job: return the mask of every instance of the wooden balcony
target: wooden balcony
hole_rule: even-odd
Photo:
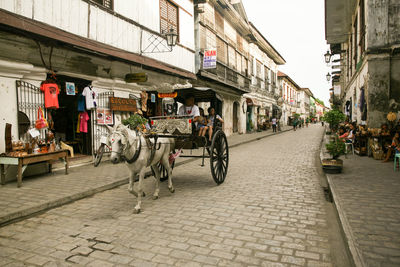
[[[217,65],[215,69],[205,69],[201,68],[199,72],[200,76],[202,76],[219,82],[224,84],[246,92],[250,92],[250,87],[251,81],[250,77],[247,76],[218,61],[217,60]],[[201,55],[201,62],[203,62],[203,55]]]

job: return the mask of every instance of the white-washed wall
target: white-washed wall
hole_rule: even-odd
[[[130,23],[94,5],[81,0],[0,0],[0,8],[53,26],[68,32],[122,49],[134,53],[140,53],[141,28]],[[160,28],[159,0],[114,0],[114,6],[115,12],[132,20],[154,31],[159,32]],[[179,0],[174,1],[188,12],[179,9],[180,44],[194,50],[194,32],[193,3],[189,0]],[[175,46],[172,53],[145,54],[148,56],[166,63],[194,73],[194,53],[180,46]],[[146,48],[146,43],[150,34],[144,30],[142,39],[143,41],[142,46]]]

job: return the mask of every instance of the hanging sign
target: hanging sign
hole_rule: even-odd
[[[177,92],[172,92],[174,93],[158,93],[158,98],[173,98],[177,97]]]
[[[130,83],[137,83],[146,82],[148,79],[148,77],[146,73],[130,73],[125,75],[125,82]]]
[[[151,102],[154,103],[156,102],[156,99],[155,94],[151,94]]]
[[[111,97],[109,98],[110,104],[110,109],[113,111],[119,111],[136,112],[137,110],[136,100],[135,99],[123,98],[115,97]]]
[[[203,65],[203,69],[212,69],[216,68],[217,56],[217,51],[214,47],[214,49],[206,49],[204,52]]]

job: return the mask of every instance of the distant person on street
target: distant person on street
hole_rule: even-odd
[[[310,121],[308,117],[306,119],[306,126],[308,129],[309,123]]]
[[[292,124],[293,124],[293,130],[296,131],[297,127],[298,121],[297,117],[295,117]]]
[[[276,133],[277,131],[277,121],[276,117],[273,117],[271,121],[272,123],[273,132]]]

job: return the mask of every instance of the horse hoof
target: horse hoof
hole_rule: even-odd
[[[172,193],[176,192],[175,191],[175,189],[173,188],[169,188],[169,191]]]
[[[153,196],[152,199],[154,200],[156,200],[160,197],[158,196]]]
[[[136,209],[136,207],[133,211],[134,214],[139,214],[141,211],[141,209]]]

